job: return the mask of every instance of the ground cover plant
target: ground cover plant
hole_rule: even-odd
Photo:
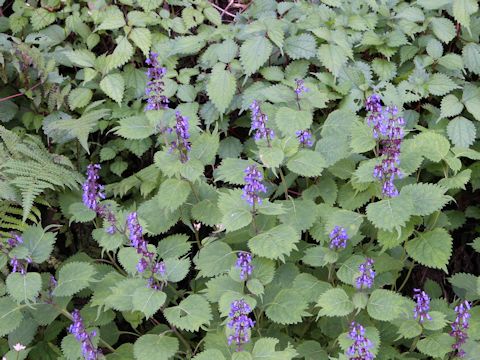
[[[389,0],[255,1],[71,0],[0,0],[0,317],[0,355],[6,359],[215,360],[478,359],[480,352],[479,208],[480,144],[477,139],[480,117],[480,11],[476,0]]]

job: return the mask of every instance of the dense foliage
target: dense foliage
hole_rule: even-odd
[[[480,118],[480,12],[477,0],[354,0],[221,2],[164,0],[0,0],[0,199],[0,354],[7,359],[159,359],[231,360],[414,359],[478,359],[480,352],[480,294],[478,229],[480,174],[480,142],[476,141]]]

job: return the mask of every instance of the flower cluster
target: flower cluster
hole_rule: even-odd
[[[266,123],[268,119],[267,115],[262,112],[260,108],[260,105],[255,99],[250,106],[252,112],[251,123],[251,131],[254,132],[254,140],[266,139],[268,141],[274,138],[274,131],[271,129],[266,127]]]
[[[366,100],[366,108],[370,113],[367,118],[367,122],[373,129],[373,134],[375,138],[379,138],[381,147],[380,153],[383,157],[381,163],[374,168],[374,176],[382,182],[382,193],[388,197],[394,197],[398,195],[398,191],[394,184],[395,178],[400,178],[402,174],[399,168],[400,158],[399,160],[401,143],[404,135],[403,127],[405,123],[403,118],[398,116],[398,108],[395,106],[383,109],[379,95],[373,94]]]
[[[9,238],[6,240],[6,244],[4,245],[0,242],[0,250],[8,257],[11,251],[19,245],[23,243],[23,239],[20,235],[15,233],[11,233]],[[12,272],[18,272],[24,275],[26,274],[28,265],[33,261],[29,256],[24,259],[19,259],[14,255],[10,261],[10,265],[12,266]]]
[[[99,171],[101,168],[100,164],[89,164],[87,167],[87,178],[82,187],[83,189],[83,202],[85,206],[94,211],[103,219],[107,221],[111,226],[106,231],[111,234],[115,233],[116,229],[116,219],[114,214],[104,205],[100,205],[100,200],[105,199],[104,186],[99,183]]]
[[[374,360],[374,355],[370,350],[373,346],[372,342],[365,336],[365,329],[362,325],[355,322],[352,322],[350,326],[349,335],[350,339],[354,341],[352,345],[348,348],[347,353],[350,360]]]
[[[348,235],[346,231],[343,227],[335,226],[333,230],[331,231],[329,235],[330,239],[330,248],[333,249],[346,248],[347,242],[348,238],[349,239]]]
[[[305,88],[304,80],[302,79],[295,79],[296,88],[294,90],[297,96],[297,99],[303,92],[307,92],[311,90],[310,89],[306,87]]]
[[[420,323],[424,323],[425,319],[432,320],[432,319],[429,313],[430,307],[430,299],[428,295],[423,291],[419,289],[412,289],[414,290],[414,294],[413,298],[416,302],[416,305],[414,311],[414,319],[418,319]]]
[[[236,264],[236,267],[240,269],[240,276],[241,280],[245,280],[250,274],[251,276],[254,267],[251,263],[252,259],[252,255],[249,253],[244,251],[240,251],[242,252],[239,252]]]
[[[96,332],[94,331],[88,333],[84,327],[83,320],[79,312],[76,308],[72,313],[73,322],[68,329],[70,333],[74,335],[77,341],[81,343],[81,347],[83,356],[85,360],[97,360],[102,355],[101,350],[97,349],[92,342],[92,338],[96,336]]]
[[[312,136],[311,132],[308,130],[298,130],[300,131],[296,131],[296,135],[299,142],[303,147],[312,147],[313,145],[312,139],[311,141]]]
[[[163,94],[164,86],[163,78],[167,71],[165,67],[161,67],[158,61],[158,54],[151,51],[150,57],[146,60],[146,64],[150,66],[146,73],[148,79],[147,86],[145,91],[147,98],[147,110],[158,110],[168,108],[169,99]]]
[[[457,316],[453,324],[451,325],[452,329],[449,335],[455,338],[455,342],[452,347],[458,357],[464,357],[466,354],[462,347],[468,338],[467,331],[469,327],[469,318],[472,316],[469,312],[470,308],[470,304],[468,301],[464,301],[455,307],[455,311]]]
[[[359,271],[361,272],[360,276],[356,278],[356,286],[358,289],[367,288],[371,288],[373,285],[374,280],[375,276],[375,272],[373,269],[374,260],[370,258],[367,258],[366,261],[359,266]]]
[[[246,175],[245,175],[244,179],[246,183],[243,189],[243,193],[242,197],[252,206],[255,206],[255,204],[261,204],[262,200],[258,194],[260,192],[266,193],[266,187],[262,184],[263,176],[260,170],[254,165],[252,165],[247,167],[244,171]]]
[[[248,304],[242,299],[241,300],[237,300],[231,303],[231,309],[229,315],[230,320],[228,323],[228,327],[234,330],[234,334],[228,337],[228,341],[229,345],[234,342],[237,346],[237,351],[241,350],[242,345],[250,341],[249,330],[256,324],[253,320],[249,318],[249,314],[252,310]]]
[[[148,245],[147,241],[144,239],[142,226],[139,224],[136,212],[132,212],[127,217],[127,226],[129,234],[130,245],[135,248],[138,254],[142,256],[139,261],[136,268],[139,273],[143,273],[149,269],[152,273],[148,280],[150,287],[154,289],[160,289],[160,287],[157,283],[154,277],[154,274],[164,276],[166,271],[164,262],[155,261],[155,253],[148,251],[147,245]]]
[[[176,118],[176,123],[174,127],[175,132],[177,137],[177,139],[171,143],[170,151],[177,149],[179,150],[181,163],[185,163],[189,158],[188,153],[191,148],[191,144],[189,140],[190,136],[189,131],[189,125],[188,118],[181,115],[182,114],[177,110],[175,114]]]

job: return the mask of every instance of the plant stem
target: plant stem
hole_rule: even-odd
[[[404,287],[409,279],[415,264],[415,262],[412,262],[412,263],[403,282],[400,287],[399,286],[398,292],[402,292],[401,291]]]

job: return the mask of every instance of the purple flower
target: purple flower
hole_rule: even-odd
[[[350,360],[374,360],[374,355],[370,350],[373,346],[372,342],[365,336],[365,330],[363,326],[353,321],[350,326],[349,335],[350,339],[354,341],[352,345],[348,348],[347,353]]]
[[[356,286],[358,289],[367,288],[371,288],[373,285],[374,280],[375,276],[375,272],[373,269],[374,260],[370,258],[367,258],[366,261],[359,266],[359,271],[361,272],[360,276],[356,278]]]
[[[305,87],[303,79],[295,79],[296,86],[295,90],[294,90],[298,98],[303,92],[309,92],[310,90],[309,88]]]
[[[312,136],[311,132],[308,130],[300,130],[295,132],[298,140],[302,146],[307,147],[312,147],[313,143],[311,140]]]
[[[241,350],[243,344],[247,343],[250,339],[249,334],[249,330],[254,327],[255,322],[249,318],[248,314],[252,311],[249,305],[242,299],[234,301],[231,305],[231,309],[229,314],[230,320],[228,323],[228,327],[234,330],[234,334],[228,337],[228,341],[229,345],[234,342],[237,346],[237,351]]]
[[[173,142],[171,144],[170,152],[178,148],[180,155],[180,162],[184,163],[189,160],[188,153],[191,148],[191,144],[189,141],[190,136],[189,131],[189,127],[188,118],[181,115],[180,111],[176,111],[175,116],[176,114],[176,124],[174,127],[177,137],[177,139]]]
[[[83,320],[79,312],[76,308],[72,313],[73,322],[69,327],[68,331],[75,336],[76,340],[81,343],[81,347],[83,356],[85,360],[95,360],[99,359],[102,354],[100,350],[95,347],[93,343],[91,338],[96,336],[95,331],[88,333],[84,327]]]
[[[97,211],[100,199],[105,199],[104,189],[103,185],[99,185],[99,171],[101,168],[100,164],[89,164],[87,167],[87,179],[83,185],[83,202],[85,206],[92,210]]]
[[[268,119],[267,115],[262,112],[260,108],[260,105],[255,99],[250,106],[252,112],[251,123],[251,131],[254,132],[254,140],[266,139],[269,143],[270,140],[274,138],[274,131],[271,129],[266,127],[266,123]]]
[[[374,176],[382,182],[382,194],[388,197],[394,197],[398,195],[398,191],[394,184],[395,178],[400,178],[402,174],[399,168],[400,160],[399,158],[401,145],[404,134],[403,128],[404,124],[404,118],[397,116],[398,110],[397,106],[383,108],[381,104],[381,100],[379,95],[373,94],[366,100],[366,108],[370,113],[367,118],[367,124],[373,128],[373,134],[374,138],[379,138],[380,142],[382,159],[381,163],[374,168]]]
[[[167,70],[165,67],[161,67],[158,61],[158,54],[151,51],[150,57],[146,60],[146,64],[150,66],[146,73],[148,79],[147,86],[145,91],[147,98],[147,105],[146,110],[157,110],[164,109],[168,108],[169,99],[164,95],[163,96],[164,86],[163,78],[165,75]]]
[[[23,239],[21,235],[15,233],[11,233],[11,237],[7,239],[7,242],[10,247],[13,248],[20,244],[23,244]]]
[[[470,308],[470,304],[468,301],[464,301],[455,307],[455,311],[457,315],[455,321],[451,326],[452,330],[449,335],[455,338],[455,343],[451,346],[458,357],[463,357],[466,355],[465,351],[461,348],[468,338],[467,331],[469,327],[469,319],[471,316],[469,312]]]
[[[333,230],[331,232],[329,236],[330,238],[330,248],[333,249],[346,248],[347,242],[348,238],[349,239],[348,235],[346,231],[343,227],[335,226]]]
[[[261,204],[262,200],[257,193],[261,192],[266,193],[266,187],[262,184],[263,176],[261,172],[255,165],[252,165],[247,167],[244,171],[246,175],[245,175],[244,179],[246,183],[243,189],[243,193],[242,197],[247,200],[247,201],[251,206],[255,206],[255,204]]]
[[[236,267],[240,269],[240,276],[241,280],[245,280],[250,274],[251,276],[254,267],[251,264],[252,259],[252,255],[251,254],[247,252],[243,251],[239,252],[236,264]]]
[[[27,274],[27,270],[28,264],[32,263],[32,259],[29,257],[24,258],[26,259],[19,259],[15,256],[10,260],[10,264],[12,267],[12,271],[13,273],[18,272],[23,275]]]
[[[414,319],[419,319],[419,322],[422,323],[426,320],[424,319],[432,320],[432,319],[428,312],[429,312],[430,306],[430,299],[428,295],[423,291],[419,289],[413,289],[415,294],[414,293],[413,298],[416,302],[416,305],[414,311]]]

